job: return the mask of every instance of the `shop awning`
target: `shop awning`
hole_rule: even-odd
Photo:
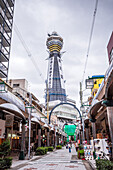
[[[31,116],[36,117],[39,121],[40,119],[40,117],[37,112],[35,113],[31,113]]]
[[[50,130],[53,131],[54,131],[54,126],[51,124],[49,124]]]
[[[53,127],[49,130],[54,131]]]
[[[25,105],[24,104],[19,98],[9,91],[6,93],[0,93],[0,98],[4,100],[9,103],[16,105],[17,107],[23,111],[25,111]]]
[[[49,128],[49,127],[46,123],[42,126],[48,128]]]
[[[40,123],[38,119],[36,117],[32,117],[34,118],[31,118],[32,123],[33,122]]]
[[[97,102],[90,108],[89,114],[88,112],[88,117],[93,116],[95,117],[98,113],[101,106],[104,106],[102,104],[102,100]]]
[[[16,105],[9,103],[5,103],[0,105],[0,110],[9,112],[9,114],[14,114],[14,116],[16,116],[20,118],[25,120],[25,117],[21,111]]]

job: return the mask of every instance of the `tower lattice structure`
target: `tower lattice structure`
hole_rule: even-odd
[[[49,95],[48,99],[49,103],[51,101],[59,100],[63,102],[66,102],[66,92],[64,86],[64,81],[62,67],[62,63],[61,54],[60,52],[63,46],[63,39],[56,33],[58,32],[54,32],[50,35],[49,33],[48,36],[47,41],[46,43],[47,47],[49,50],[48,67],[47,83],[48,85],[48,95]],[[47,102],[47,99],[46,100]]]

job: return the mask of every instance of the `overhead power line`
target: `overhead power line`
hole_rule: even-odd
[[[14,29],[17,35],[25,50],[28,56],[31,60],[33,64],[35,67],[35,68],[39,75],[42,79],[44,82],[44,78],[37,64],[30,51],[27,45],[26,44],[26,43],[23,38],[16,24],[14,22]]]
[[[92,24],[91,29],[89,40],[88,47],[86,55],[86,58],[84,68],[82,80],[82,85],[83,83],[85,74],[87,65],[87,61],[88,61],[89,54],[91,43],[93,32],[95,22],[96,12],[97,12],[98,0],[96,0],[95,8],[94,11]]]

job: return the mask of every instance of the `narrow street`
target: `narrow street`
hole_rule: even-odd
[[[69,150],[64,147],[60,150],[56,150],[55,152],[52,152],[45,156],[44,155],[41,159],[35,160],[37,159],[33,160],[32,160],[23,165],[23,168],[22,166],[13,168],[11,169],[15,170],[13,169],[18,170],[16,169],[25,170],[33,170],[31,169],[36,170],[34,169],[39,170],[68,170],[73,169],[84,170],[86,169],[82,161],[77,159],[77,155],[74,145],[72,147],[72,151],[73,152],[69,153]]]

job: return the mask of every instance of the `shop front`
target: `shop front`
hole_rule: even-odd
[[[1,117],[0,122],[1,124],[0,125],[1,131],[0,129],[1,133],[0,142],[3,142],[5,139],[9,139],[10,141],[11,146],[11,150],[15,152],[19,152],[21,150],[22,146],[24,151],[25,144],[24,146],[25,138],[23,138],[23,132],[25,135],[25,131],[22,131],[21,127],[20,129],[20,125],[23,126],[25,122],[25,118],[22,112],[16,105],[9,103],[5,103],[0,105],[0,113]]]

